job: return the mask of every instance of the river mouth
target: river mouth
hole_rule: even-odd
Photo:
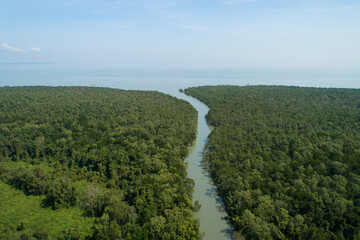
[[[202,235],[201,240],[221,240],[232,239],[233,229],[229,222],[225,218],[227,215],[223,201],[220,196],[218,196],[217,188],[202,162],[203,155],[203,151],[212,128],[207,123],[205,117],[209,109],[206,105],[194,98],[184,94],[176,95],[177,97],[187,101],[198,111],[198,119],[197,136],[196,140],[190,148],[189,146],[189,155],[185,160],[188,164],[188,177],[194,180],[195,184],[193,197],[193,201],[198,200],[201,205],[200,211],[195,214],[195,217],[200,219],[200,231]]]

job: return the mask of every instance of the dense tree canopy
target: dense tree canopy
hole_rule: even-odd
[[[235,237],[244,236],[248,239],[360,239],[360,90],[264,86],[249,86],[245,87],[229,86],[206,86],[186,89],[186,94],[196,97],[211,108],[207,116],[208,123],[215,127],[210,136],[206,149],[205,160],[228,210],[229,218],[237,231]]]
[[[74,87],[0,87],[0,169],[1,187],[4,191],[0,204],[0,238],[5,239],[171,239],[197,239],[199,224],[193,217],[192,202],[193,181],[187,177],[184,159],[188,153],[187,146],[192,143],[196,136],[197,112],[189,103],[158,92],[130,91],[102,88]],[[84,221],[79,221],[70,229],[66,223],[51,227],[51,223],[36,219],[23,212],[11,217],[1,215],[9,213],[8,209],[17,203],[10,200],[11,196],[18,196],[22,203],[33,206],[38,201],[42,200],[40,208],[53,213],[68,209],[77,213],[81,210]],[[27,196],[22,197],[14,191],[23,191]],[[38,228],[33,227],[32,221],[36,221]],[[11,185],[13,189],[9,189],[4,185]]]

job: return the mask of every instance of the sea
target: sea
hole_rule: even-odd
[[[108,87],[133,90],[155,90],[168,93],[178,89],[196,86],[211,85],[279,85],[336,88],[360,88],[360,69],[293,69],[182,69],[110,69],[88,68],[78,68],[67,65],[57,64],[20,64],[0,63],[0,87],[5,86],[30,86],[34,85],[41,86],[85,86]]]

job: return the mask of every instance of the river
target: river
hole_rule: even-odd
[[[201,205],[200,211],[198,212],[196,217],[199,217],[200,221],[200,232],[204,233],[204,236],[200,239],[207,240],[213,240],[232,239],[232,226],[224,219],[227,215],[225,209],[222,199],[217,194],[217,189],[210,175],[204,169],[202,162],[203,151],[207,140],[207,138],[211,131],[205,119],[205,116],[209,110],[207,106],[196,99],[185,95],[180,96],[176,93],[176,97],[183,99],[191,103],[195,107],[198,112],[198,118],[197,137],[195,143],[190,149],[190,153],[186,161],[189,165],[188,172],[188,177],[193,179],[195,183],[195,187],[194,191],[193,200],[198,200]]]

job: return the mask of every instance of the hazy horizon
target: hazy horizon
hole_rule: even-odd
[[[155,90],[168,92],[168,90],[177,92],[178,89],[194,86],[211,85],[282,85],[291,86],[314,87],[349,88],[360,88],[360,69],[346,70],[338,70],[334,69],[328,70],[296,70],[282,69],[284,70],[268,69],[196,69],[170,69],[166,70],[162,69],[98,69],[92,68],[78,69],[76,68],[68,69],[54,65],[53,68],[43,64],[35,65],[16,65],[0,65],[0,86],[32,86],[36,85],[57,86],[90,86],[109,87],[125,89],[142,90]]]

